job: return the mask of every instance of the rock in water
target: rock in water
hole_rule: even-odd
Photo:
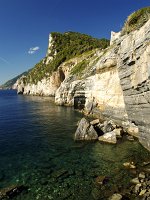
[[[105,183],[106,177],[104,176],[98,176],[95,181],[96,184],[99,185],[103,185],[104,181]]]
[[[11,186],[0,190],[0,199],[11,199],[20,194],[21,192],[26,191],[27,191],[28,188],[27,187],[23,185],[17,186],[13,185],[15,186]]]
[[[122,195],[121,195],[117,193],[115,194],[114,194],[108,199],[111,200],[121,200],[122,199]]]
[[[75,140],[94,140],[98,139],[98,137],[97,133],[92,125],[90,125],[90,123],[84,118],[83,117],[79,123],[78,127],[75,133]]]
[[[113,131],[106,133],[98,138],[98,140],[104,142],[114,144],[118,143],[117,142],[116,135],[117,134]]]
[[[85,137],[86,140],[94,140],[98,139],[98,135],[93,126],[91,125]]]
[[[135,162],[126,162],[122,164],[125,166],[123,167],[126,167],[128,169],[135,169],[136,167],[134,163]]]
[[[135,124],[131,123],[127,130],[127,133],[133,136],[138,138],[139,136],[139,129]]]
[[[84,118],[82,118],[79,123],[78,127],[75,133],[75,140],[84,140],[85,136],[87,133],[87,131],[90,125],[88,121]]]

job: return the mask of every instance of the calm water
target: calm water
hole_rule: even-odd
[[[22,96],[17,96],[15,91],[0,91],[0,189],[14,185],[24,185],[28,187],[28,190],[23,192],[13,199],[29,200],[33,200],[37,199],[42,200],[46,200],[50,199],[57,200],[61,200],[65,199],[72,200],[83,200],[106,199],[105,194],[114,190],[118,185],[122,186],[126,185],[131,176],[124,168],[122,164],[127,161],[141,161],[148,158],[149,156],[148,152],[139,144],[136,141],[132,142],[124,140],[117,145],[111,145],[101,144],[98,142],[93,142],[89,143],[85,142],[74,142],[73,138],[77,122],[82,116],[82,115],[71,108],[55,106],[51,98]],[[103,175],[109,177],[109,180],[105,187],[100,189],[95,183],[95,177]],[[103,189],[103,194],[100,190]]]

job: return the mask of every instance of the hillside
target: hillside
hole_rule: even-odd
[[[35,66],[28,74],[26,77],[26,80],[23,80],[27,83],[32,83],[37,84],[37,82],[42,80],[43,78],[48,77],[51,75],[53,71],[56,71],[59,66],[64,62],[72,58],[80,55],[85,52],[89,51],[96,48],[105,49],[109,44],[109,40],[105,39],[100,39],[92,38],[92,37],[88,35],[75,32],[67,32],[63,34],[61,33],[54,32],[50,34],[50,41],[47,56],[37,64]]]
[[[14,84],[15,84],[17,80],[23,76],[25,76],[29,73],[28,72],[24,72],[19,75],[10,80],[7,81],[7,82],[0,86],[2,89],[12,89]]]

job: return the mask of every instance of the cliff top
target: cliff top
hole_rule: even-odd
[[[133,13],[129,16],[128,16],[127,20],[126,20],[123,28],[121,32],[122,34],[123,35],[128,34],[133,31],[140,29],[150,18],[150,7],[147,7],[143,8]]]
[[[74,57],[76,57],[80,55],[93,49],[99,48],[100,49],[104,49],[109,45],[110,41],[106,39],[97,39],[85,34],[82,34],[77,32],[73,32],[69,31],[70,32],[63,33],[53,32],[51,33],[51,37],[47,55],[44,59],[37,64],[35,66],[29,73],[27,76],[26,80],[27,84],[28,82],[32,83],[36,83],[41,80],[43,78],[48,76],[54,71],[64,62]]]

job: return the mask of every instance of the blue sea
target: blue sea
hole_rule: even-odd
[[[69,107],[62,107],[54,105],[54,99],[49,97],[26,96],[18,95],[15,90],[0,90],[0,192],[8,187],[24,185],[27,189],[14,196],[13,199],[18,200],[50,200],[85,200],[106,199],[107,196],[117,191],[119,187],[123,187],[127,186],[129,181],[133,175],[123,168],[123,163],[129,161],[140,162],[149,157],[149,153],[136,141],[123,140],[116,145],[110,145],[97,142],[74,142],[74,134],[77,127],[77,123],[83,116],[82,114]],[[102,188],[95,182],[98,176],[106,176],[108,181]]]

